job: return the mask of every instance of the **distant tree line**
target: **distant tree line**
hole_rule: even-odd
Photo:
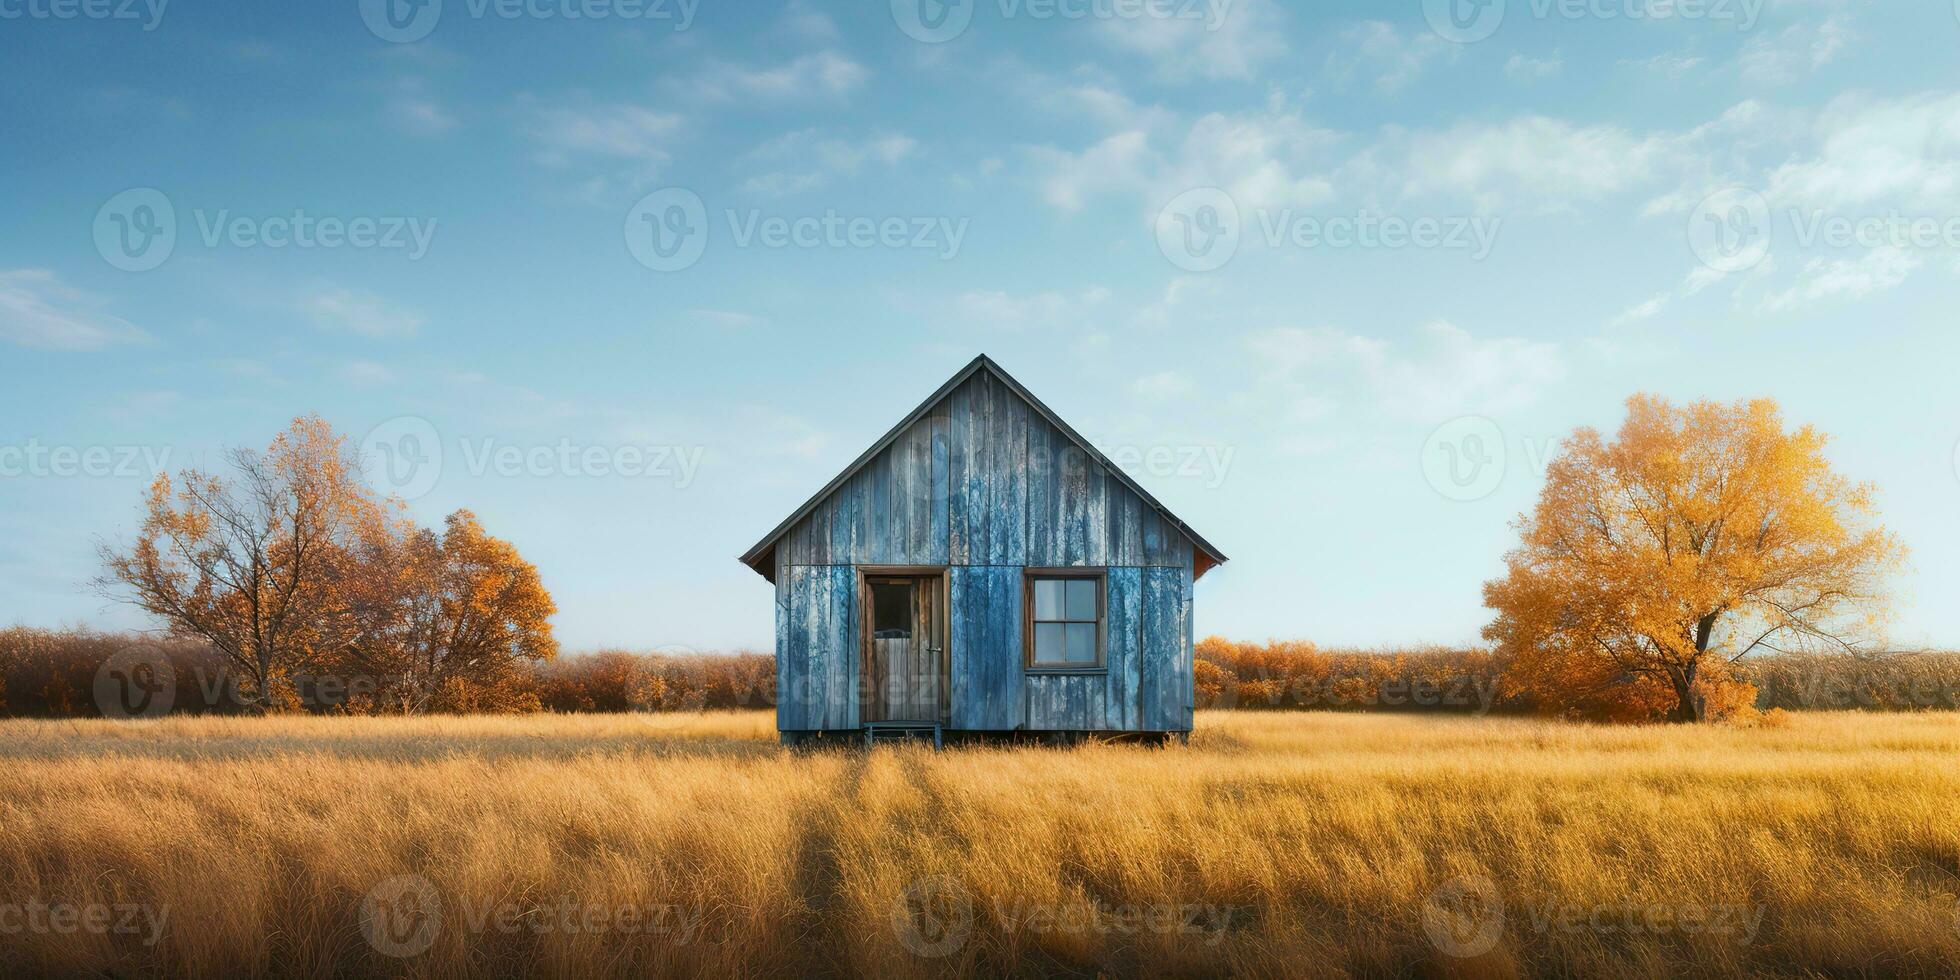
[[[1625,720],[1606,703],[1590,711],[1553,710],[1505,684],[1505,666],[1492,651],[1474,648],[1422,648],[1406,650],[1337,650],[1298,640],[1243,644],[1212,636],[1197,644],[1196,689],[1199,706],[1207,709],[1520,715],[1554,713],[1587,720]],[[441,712],[610,712],[768,709],[776,704],[774,657],[757,652],[705,653],[607,650],[523,662],[507,676],[495,700],[439,702],[426,710]],[[82,629],[52,630],[17,627],[0,630],[0,715],[16,717],[92,717],[119,713],[99,700],[120,693],[119,660],[138,650],[148,667],[172,685],[163,701],[173,713],[244,714],[260,711],[226,683],[227,657],[198,639],[163,639]],[[1739,666],[1737,681],[1746,686],[1748,702],[1727,708],[1729,714],[1774,710],[1960,710],[1960,653],[1937,652],[1864,657],[1837,655],[1772,655]],[[361,693],[385,686],[382,680],[353,676],[301,675],[294,680],[289,710],[321,714],[394,713],[398,704]]]

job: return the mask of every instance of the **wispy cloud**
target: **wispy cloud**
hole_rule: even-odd
[[[1417,30],[1406,36],[1386,21],[1368,21],[1345,29],[1338,35],[1335,52],[1327,60],[1326,73],[1343,86],[1364,80],[1383,94],[1392,95],[1411,85],[1423,75],[1431,62],[1455,57],[1461,48],[1432,31]]]
[[[1759,312],[1775,314],[1836,300],[1857,299],[1888,291],[1902,285],[1911,274],[1924,264],[1921,257],[1899,247],[1884,247],[1873,250],[1860,258],[1835,260],[1815,258],[1806,263],[1796,283],[1787,289],[1765,297],[1759,307]]]
[[[1253,80],[1262,66],[1287,54],[1283,28],[1285,17],[1273,0],[1241,0],[1219,7],[1221,19],[1214,21],[1210,16],[1159,16],[1150,14],[1103,18],[1098,22],[1102,38],[1116,48],[1152,58],[1160,74],[1175,79],[1197,78]],[[1194,9],[1171,5],[1166,8],[1184,13]]]
[[[819,187],[835,177],[856,174],[867,162],[892,167],[912,154],[919,144],[911,138],[900,133],[882,133],[858,139],[825,136],[812,128],[785,134],[758,147],[745,156],[748,161],[773,168],[749,177],[742,186],[749,191],[781,196]]]
[[[686,83],[698,97],[720,101],[744,98],[777,101],[793,101],[821,98],[837,99],[848,95],[863,85],[871,73],[863,65],[837,52],[827,50],[801,56],[780,65],[756,67],[724,63],[712,64]]]
[[[299,307],[316,325],[326,329],[347,332],[374,338],[397,338],[411,336],[427,321],[421,314],[389,302],[369,292],[345,288],[332,287],[319,289],[301,298]]]
[[[52,271],[40,269],[0,270],[0,339],[24,347],[49,350],[92,351],[116,345],[146,341],[149,336],[130,322],[102,311],[100,298],[66,287]]]

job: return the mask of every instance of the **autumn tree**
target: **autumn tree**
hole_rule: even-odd
[[[352,559],[349,542],[383,526],[383,508],[358,477],[359,463],[345,440],[316,415],[297,419],[262,452],[239,448],[223,454],[229,472],[223,475],[190,469],[174,478],[161,473],[148,490],[143,523],[133,546],[103,549],[106,574],[99,584],[113,597],[129,601],[166,622],[173,633],[204,638],[221,653],[240,679],[234,690],[248,708],[263,710],[292,703],[291,678],[314,659],[352,640],[354,625],[346,599],[351,578],[362,572]]]
[[[1729,666],[1755,651],[1801,648],[1851,651],[1868,638],[1883,607],[1885,578],[1904,558],[1903,547],[1876,522],[1873,488],[1835,474],[1823,454],[1827,438],[1808,425],[1788,432],[1774,401],[1677,405],[1645,394],[1628,400],[1626,421],[1610,444],[1589,427],[1574,431],[1548,466],[1545,486],[1533,513],[1518,519],[1521,545],[1506,556],[1507,575],[1484,586],[1485,602],[1497,615],[1484,632],[1507,660],[1506,686],[1552,710],[1604,705],[1621,713],[1701,721],[1733,687]]]
[[[381,692],[386,707],[408,713],[431,711],[508,711],[532,706],[518,688],[527,665],[555,657],[558,649],[549,619],[557,610],[537,571],[509,542],[489,536],[473,513],[462,509],[448,516],[443,534],[418,528],[401,537],[384,561],[393,596],[389,603],[369,605],[362,637],[349,649],[361,672],[387,680]]]

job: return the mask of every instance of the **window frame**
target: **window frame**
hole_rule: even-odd
[[[1107,673],[1107,567],[1030,567],[1023,569],[1023,665],[1025,673],[1048,675],[1090,675]],[[1035,583],[1039,580],[1058,580],[1093,581],[1095,585],[1096,608],[1095,631],[1095,662],[1091,664],[1041,664],[1036,661],[1035,637],[1036,617],[1034,594]],[[1049,620],[1044,622],[1084,622],[1080,620]]]

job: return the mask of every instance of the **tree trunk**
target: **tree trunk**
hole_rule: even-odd
[[[1694,723],[1706,721],[1705,704],[1694,686],[1697,663],[1690,663],[1684,667],[1671,669],[1670,673],[1678,702],[1668,715],[1668,721],[1675,723]]]

